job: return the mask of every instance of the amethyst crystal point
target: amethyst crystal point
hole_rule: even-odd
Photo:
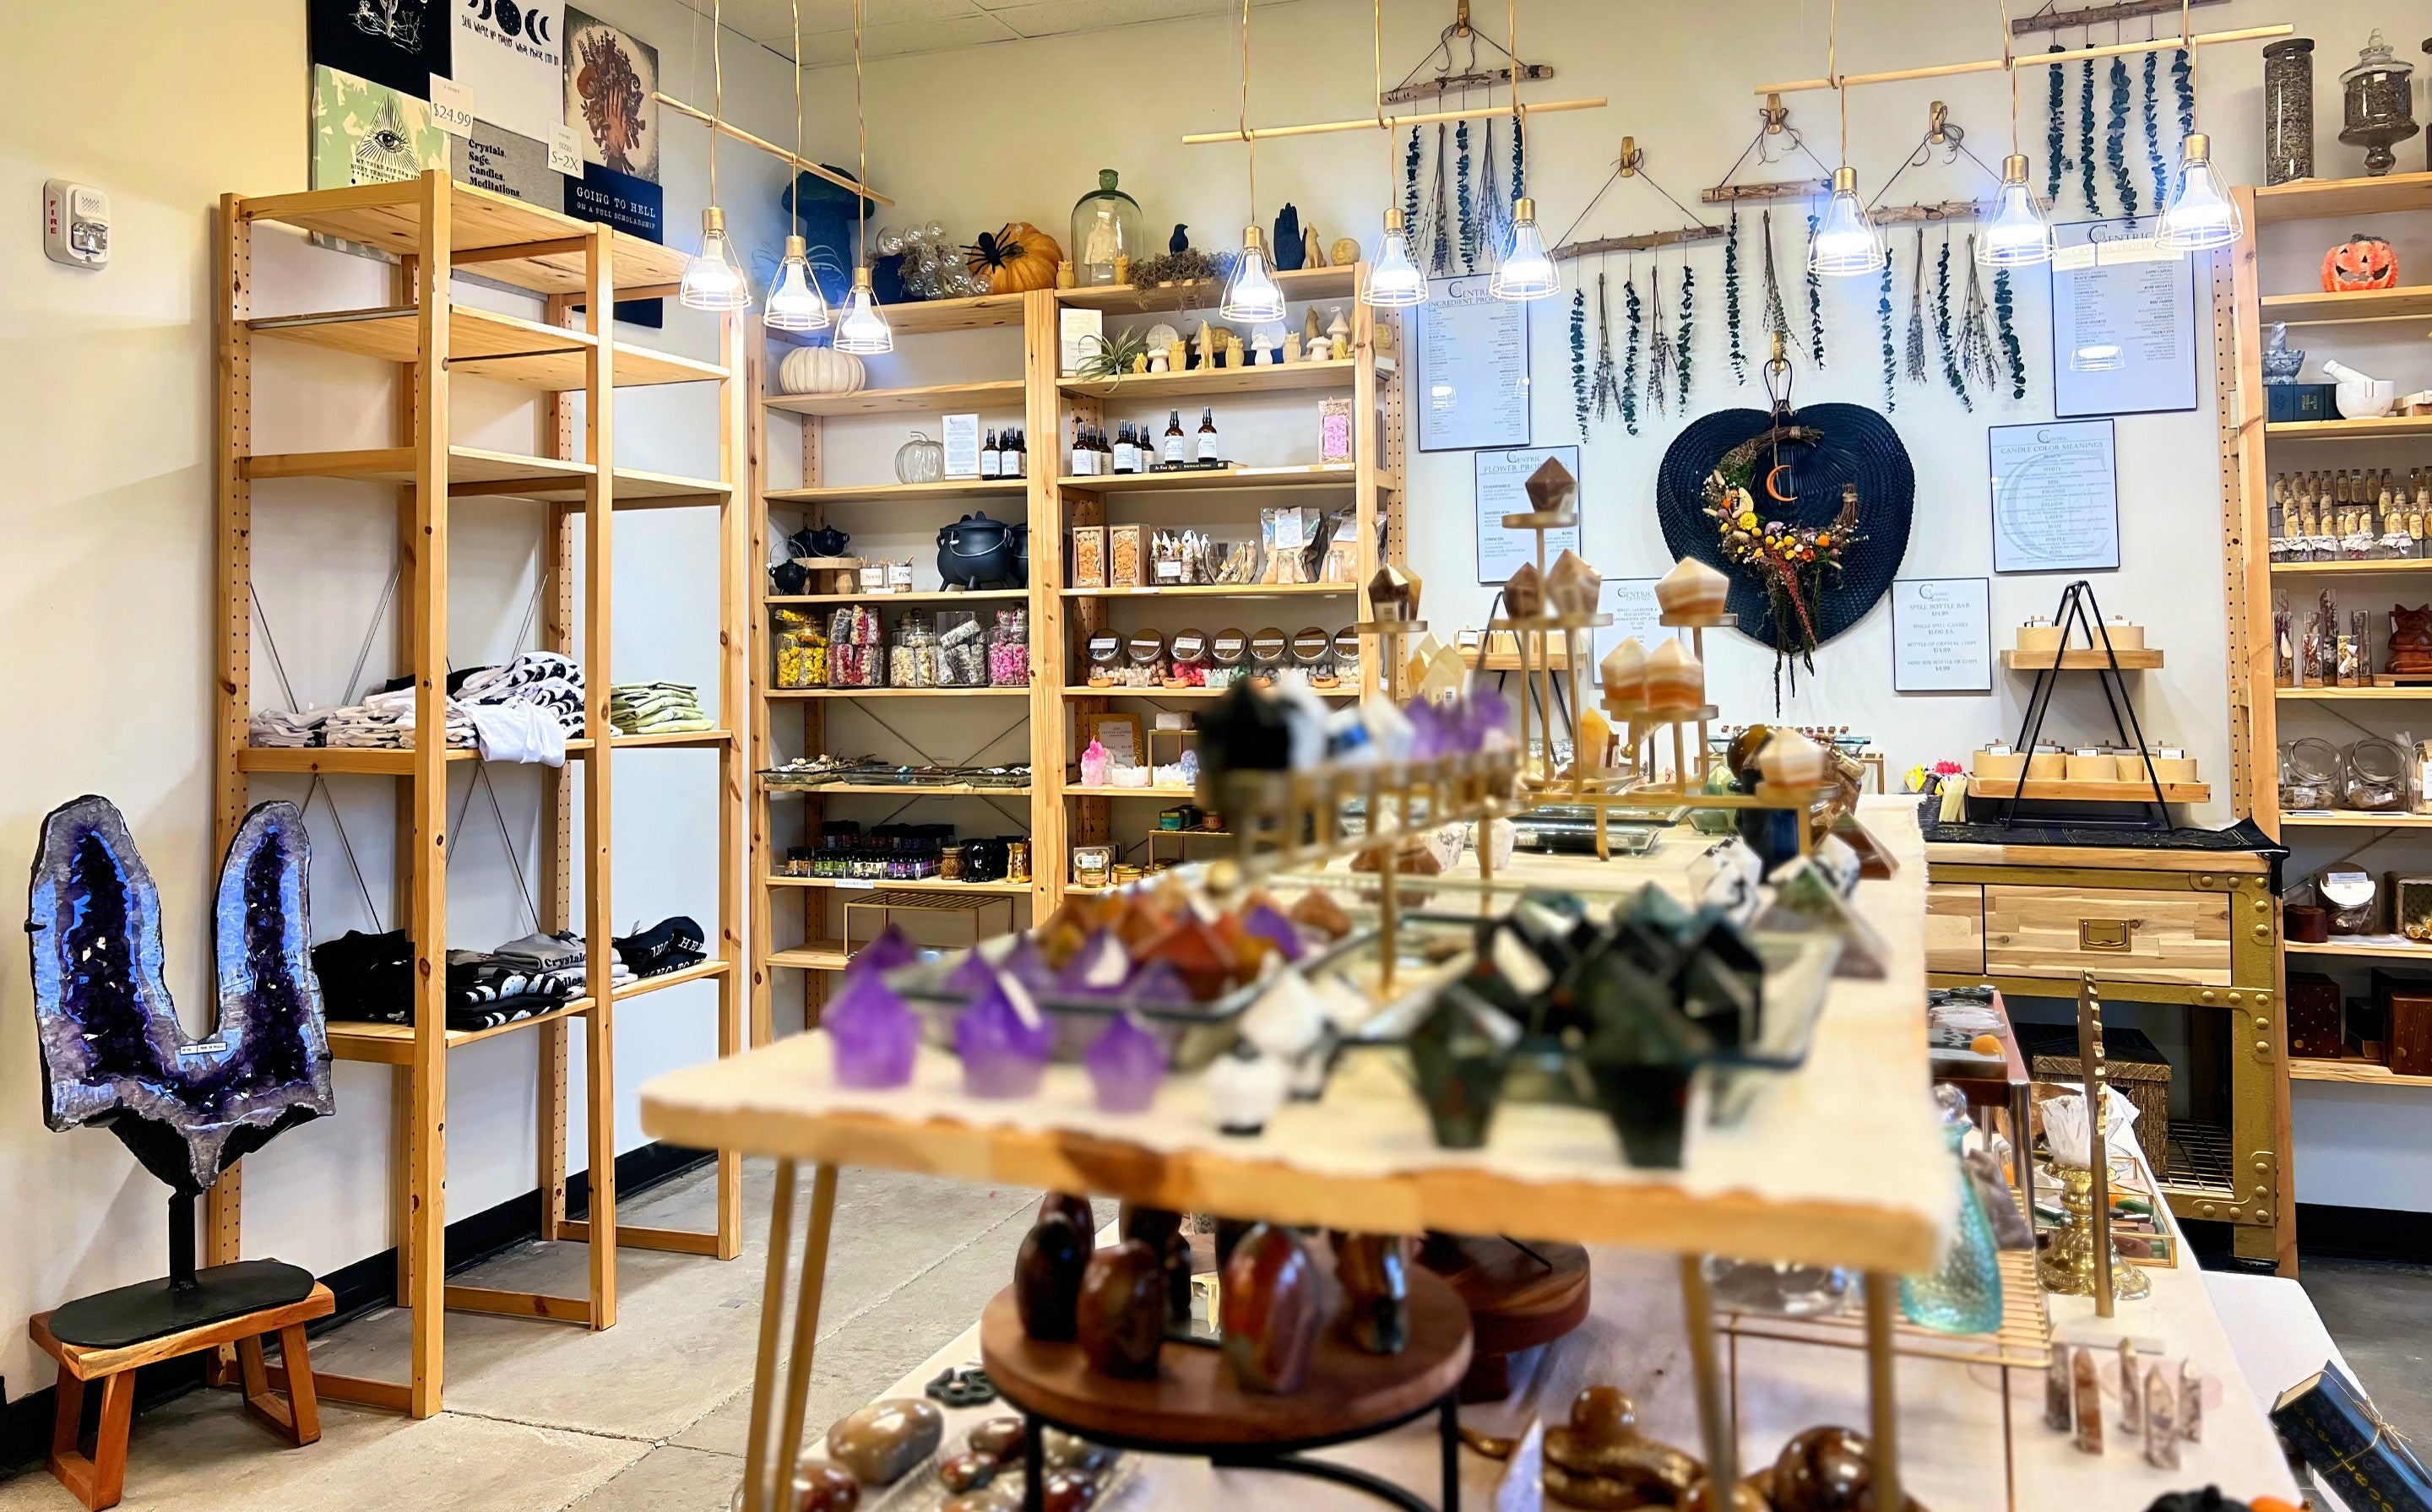
[[[208,1039],[193,1039],[181,1029],[165,983],[158,890],[117,809],[106,799],[89,795],[52,812],[43,822],[34,866],[27,925],[47,1125],[56,1132],[93,1123],[110,1128],[153,1176],[190,1197],[211,1187],[224,1168],[290,1127],[333,1110],[329,1060],[317,978],[308,962],[308,839],[295,804],[268,802],[248,812],[222,863],[215,899],[217,1023]]]
[[[874,1089],[903,1086],[911,1079],[919,1035],[916,1017],[896,993],[873,971],[849,975],[840,995],[821,1015],[821,1024],[833,1041],[836,1079],[846,1086]]]
[[[880,933],[853,953],[848,967],[848,975],[854,976],[888,971],[912,963],[919,958],[919,949],[898,925],[890,921]]]
[[[1110,997],[1119,994],[1133,972],[1130,954],[1112,930],[1102,928],[1092,933],[1067,963],[1057,980],[1057,986],[1069,994],[1086,997]]]
[[[1500,691],[1492,685],[1479,684],[1475,686],[1468,701],[1466,724],[1473,734],[1468,748],[1480,750],[1494,742],[1498,735],[1508,737],[1512,712],[1508,702]]]
[[[1242,925],[1247,932],[1273,941],[1287,962],[1298,962],[1306,951],[1306,946],[1297,928],[1286,915],[1272,904],[1260,902],[1250,909],[1242,918]]]
[[[1123,1000],[1134,1008],[1181,1009],[1194,1006],[1196,1001],[1179,973],[1170,962],[1160,960],[1151,963],[1136,975],[1123,994]]]
[[[1449,716],[1443,707],[1430,700],[1422,699],[1410,704],[1408,713],[1412,733],[1410,748],[1410,758],[1415,761],[1434,760],[1456,748]]]
[[[993,979],[997,968],[991,965],[979,948],[968,951],[948,978],[945,985],[947,991],[967,1000],[979,995]]]
[[[1155,1036],[1127,1011],[1116,1015],[1083,1057],[1092,1083],[1097,1107],[1106,1112],[1129,1113],[1143,1112],[1152,1104],[1165,1071],[1165,1054]]]
[[[960,1016],[956,1027],[956,1048],[963,1064],[965,1093],[983,1098],[1026,1097],[1035,1092],[1052,1050],[1052,1032],[1022,983],[1001,973]]]
[[[1028,933],[1022,934],[995,968],[996,972],[1018,983],[1034,997],[1052,988],[1056,983],[1056,971],[1048,964],[1035,940]],[[976,986],[972,990],[974,998],[982,989]]]

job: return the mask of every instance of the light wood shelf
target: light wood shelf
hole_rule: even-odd
[[[995,787],[966,783],[925,784],[857,783],[834,783],[812,787],[764,781],[764,787],[772,796],[802,795],[811,796],[1001,797],[1029,798],[1033,791],[1032,787]]]
[[[2384,960],[2432,959],[2432,945],[2417,944],[2398,935],[2382,936],[2355,936],[2336,938],[2321,943],[2288,941],[2283,949],[2289,957],[2300,956]]]
[[[2432,558],[2369,560],[2272,563],[2269,569],[2272,577],[2294,576],[2392,576],[2432,573]]]
[[[764,697],[773,699],[893,698],[930,698],[943,697],[969,696],[1001,697],[1028,697],[1032,690],[1027,687],[996,687],[941,686],[929,688],[895,688],[887,687],[785,689],[771,688],[764,690]]]
[[[2113,656],[2101,649],[2072,648],[2058,652],[2034,652],[2011,648],[2001,651],[2001,661],[2006,671],[2061,670],[2103,671],[2114,665]],[[2116,664],[2120,670],[2149,670],[2162,667],[2165,654],[2159,649],[2118,649]]]
[[[2270,439],[2298,441],[2330,441],[2432,437],[2432,416],[2392,416],[2376,418],[2271,423],[2265,426],[2265,434]]]
[[[410,777],[414,773],[415,752],[411,748],[272,748],[245,747],[237,754],[238,769],[249,773],[296,773]],[[682,748],[716,749],[729,745],[735,737],[730,731],[714,730],[673,733],[616,736],[612,744],[618,749]],[[568,760],[585,759],[595,743],[585,737],[566,742]],[[481,761],[478,749],[450,748],[446,759],[451,764]]]
[[[457,269],[544,294],[582,295],[586,288],[586,255],[580,242],[589,234],[591,223],[463,182],[452,182],[448,215],[451,260]],[[426,249],[421,179],[237,200],[238,211],[248,223],[265,221],[380,248],[398,257],[418,256]],[[668,294],[681,280],[689,260],[684,251],[618,231],[609,232],[613,281],[620,296],[636,297],[627,291],[664,286]],[[509,248],[531,248],[517,257],[497,255]]]
[[[2264,318],[2295,326],[2375,322],[2432,316],[2432,286],[2411,286],[2339,293],[2310,293],[2263,296],[2260,302]]]
[[[1241,599],[1265,599],[1305,596],[1327,597],[1357,595],[1360,590],[1357,584],[1334,582],[1291,584],[1261,584],[1174,585],[1135,588],[1068,588],[1060,591],[1066,598],[1117,599],[1175,596]]]
[[[2356,216],[2432,210],[2432,173],[2415,173],[2340,180],[2305,179],[2254,189],[2254,224],[2267,224],[2313,219],[2341,219]]]
[[[1154,490],[1192,491],[1221,489],[1282,489],[1313,487],[1350,488],[1356,481],[1354,465],[1345,463],[1216,469],[1067,477],[1056,479],[1057,487],[1067,491],[1091,493],[1133,492]]]
[[[1195,801],[1196,789],[1185,787],[1122,787],[1106,786],[1086,787],[1081,785],[1076,776],[1069,776],[1064,793],[1066,798],[1133,799],[1156,799],[1167,801]]]
[[[969,882],[936,879],[847,879],[790,876],[773,873],[765,879],[768,886],[856,891],[896,890],[948,893],[975,896],[1028,897],[1034,889],[1030,882]]]
[[[766,595],[763,602],[773,607],[825,605],[870,604],[875,606],[908,604],[1001,603],[1028,600],[1028,589],[1001,590],[945,590],[911,593],[868,593],[811,595]]]
[[[2305,701],[2342,701],[2353,700],[2416,701],[2432,700],[2432,685],[2417,687],[2284,687],[2273,690],[2280,699]]]
[[[1224,697],[1230,688],[1193,687],[1176,688],[1069,686],[1064,690],[1067,698],[1140,698],[1161,700],[1213,700]],[[1358,698],[1362,690],[1353,686],[1312,690],[1321,699]]]
[[[767,966],[812,971],[841,971],[850,964],[851,953],[841,942],[822,940],[769,951],[764,959]]]
[[[594,469],[584,462],[452,445],[448,449],[450,497],[488,496],[580,505]],[[249,481],[312,479],[413,487],[417,460],[414,446],[256,455],[242,460],[241,470]],[[717,504],[730,490],[725,482],[619,467],[613,470],[616,506],[620,509]]]
[[[869,389],[848,394],[773,395],[762,400],[768,410],[807,416],[842,417],[881,414],[933,413],[1021,410],[1025,403],[1026,386],[1021,378],[887,389]]]
[[[413,1065],[414,1033],[411,1025],[330,1019],[327,1025],[333,1057],[343,1060],[403,1066]],[[445,1047],[451,1050],[487,1039],[512,1034],[567,1018],[587,1016],[594,1000],[585,995],[532,1016],[480,1030],[448,1030],[444,1034]],[[622,1002],[678,986],[724,977],[730,969],[727,962],[712,960],[675,971],[639,979],[614,989],[614,1000]]]
[[[1110,378],[1061,378],[1056,385],[1061,394],[1154,405],[1191,397],[1349,388],[1360,365],[1352,359],[1228,368],[1200,368],[1175,372],[1135,374]]]
[[[818,486],[766,490],[762,496],[767,503],[811,506],[953,499],[968,496],[1018,496],[1026,492],[1026,479],[966,479],[920,484],[889,483]]]
[[[1077,308],[1093,309],[1118,315],[1145,315],[1210,309],[1222,302],[1222,278],[1148,288],[1116,285],[1054,291],[1057,304]],[[1288,302],[1352,298],[1357,293],[1357,264],[1343,264],[1319,268],[1278,271],[1271,275]]]
[[[2291,1058],[2288,1064],[2291,1080],[2328,1082],[2391,1087],[2432,1087],[2432,1077],[2399,1075],[2384,1065],[2357,1060],[2335,1060],[2312,1058]]]
[[[892,333],[899,336],[1023,326],[1025,300],[1022,294],[988,294],[944,300],[911,301],[887,306],[884,312]]]
[[[2358,828],[2398,830],[2408,829],[2432,829],[2432,815],[2419,815],[2404,813],[2379,814],[2342,812],[2325,814],[2298,811],[2283,811],[2280,816],[2283,828]]]
[[[2024,782],[2019,796],[2028,800],[2053,800],[2153,803],[2153,784],[2145,781],[2031,780]],[[2201,803],[2209,801],[2211,789],[2208,783],[2166,781],[2159,784],[2166,803]],[[2016,780],[1987,779],[1981,785],[1972,779],[1969,785],[1970,796],[1989,799],[2008,798],[2022,786]]]
[[[549,392],[573,392],[586,387],[588,355],[598,344],[591,333],[452,303],[448,310],[450,366],[455,375],[517,384]],[[414,361],[418,340],[418,311],[405,306],[256,319],[248,323],[255,334],[398,363]],[[728,376],[720,366],[617,343],[613,349],[613,376],[619,388],[718,380]]]

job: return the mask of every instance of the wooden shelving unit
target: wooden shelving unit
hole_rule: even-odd
[[[616,1248],[623,1244],[733,1259],[741,1248],[740,1157],[719,1153],[718,1228],[709,1234],[620,1226],[616,1219],[614,1006],[699,982],[716,983],[720,1055],[746,1049],[741,997],[747,771],[735,730],[599,739],[609,727],[616,512],[628,508],[701,507],[718,512],[721,707],[731,727],[746,701],[747,525],[735,489],[742,444],[739,325],[725,324],[718,364],[624,344],[610,323],[575,328],[574,313],[673,293],[684,262],[679,252],[430,174],[403,182],[265,197],[223,196],[217,228],[219,660],[215,815],[223,846],[248,808],[256,774],[392,778],[398,819],[397,908],[415,942],[418,982],[411,1024],[330,1023],[335,1056],[392,1067],[397,1079],[392,1191],[400,1256],[397,1303],[413,1310],[410,1380],[404,1384],[315,1373],[321,1394],[432,1416],[443,1406],[445,1310],[455,1307],[606,1329],[617,1319]],[[578,877],[591,990],[552,1013],[474,1033],[446,1027],[450,770],[479,760],[444,741],[450,508],[515,498],[548,505],[541,641],[583,665],[589,738],[568,743],[578,765],[548,772],[546,793],[556,843],[543,846],[538,910],[546,930],[569,927]],[[401,670],[417,680],[415,749],[254,749],[246,744],[255,694],[251,647],[253,488],[281,479],[325,479],[394,486],[405,563],[397,594]],[[587,1296],[573,1298],[448,1285],[445,1275],[448,1074],[452,1049],[529,1030],[539,1041],[542,1238],[590,1241]],[[718,750],[719,800],[716,953],[693,968],[612,986],[614,753],[655,748]],[[257,339],[300,343],[399,366],[403,378],[387,447],[257,456],[252,449],[253,352]],[[373,309],[256,318],[252,312],[254,232],[266,223],[372,245],[398,258],[390,304]],[[618,387],[697,382],[718,386],[718,477],[684,478],[616,466],[613,391]],[[451,383],[464,376],[533,389],[554,456],[524,456],[451,444]],[[568,1219],[566,1196],[568,1022],[581,1019],[588,1033],[583,1112],[593,1162],[588,1219]],[[541,297],[545,318],[535,321],[454,303],[452,275],[463,269]],[[242,1169],[228,1171],[210,1197],[208,1264],[241,1257]],[[578,849],[569,776],[582,783],[583,820]]]

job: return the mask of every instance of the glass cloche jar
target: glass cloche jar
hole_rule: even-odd
[[[2381,32],[2376,28],[2360,53],[2358,63],[2341,75],[2344,98],[2344,120],[2339,141],[2367,148],[2366,174],[2370,176],[2387,176],[2395,165],[2394,144],[2415,136],[2420,128],[2412,117],[2411,84],[2412,65],[2396,59]]]
[[[1099,189],[1078,200],[1072,212],[1069,245],[1073,260],[1075,284],[1084,287],[1127,283],[1130,264],[1147,255],[1143,244],[1142,215],[1137,201],[1118,188],[1118,171],[1103,168],[1099,174]]]

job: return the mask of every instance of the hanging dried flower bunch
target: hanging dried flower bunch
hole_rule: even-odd
[[[1988,322],[1979,265],[1974,259],[1975,236],[1969,235],[1967,245],[1968,280],[1960,330],[1959,350],[1961,371],[1967,381],[1991,392],[1999,388],[2000,375]],[[1972,412],[1972,400],[1963,392],[1963,403]]]
[[[2065,106],[2065,81],[2062,68],[2051,64],[2046,69],[2048,83],[2047,180],[2046,197],[2058,203],[2063,176],[2069,166],[2065,149],[2064,109]],[[2067,50],[2056,41],[2048,49],[2051,53]]]
[[[1926,326],[1924,311],[1923,228],[1921,223],[1917,228],[1913,247],[1912,294],[1905,344],[1905,375],[1911,382],[1921,383],[1928,381]]]
[[[2133,218],[2136,215],[2138,193],[2125,159],[2125,143],[2130,103],[2130,79],[2125,59],[2115,57],[2111,61],[2109,72],[2109,100],[2105,137],[2106,159],[2112,173],[2115,190],[2123,215]]]
[[[1735,199],[1730,217],[1725,249],[1726,310],[1729,339],[1729,357],[1736,382],[1744,386],[1747,380],[1747,363],[1743,341],[1739,262],[1740,215]]]
[[[1624,289],[1627,327],[1624,371],[1619,402],[1626,431],[1632,436],[1639,434],[1639,385],[1640,349],[1643,331],[1644,306],[1634,287],[1634,269],[1626,273]]]
[[[1786,344],[1789,337],[1789,326],[1777,273],[1772,228],[1771,212],[1769,207],[1761,217],[1764,246],[1763,273],[1764,301],[1763,318],[1769,337],[1780,337]]]
[[[1472,162],[1469,121],[1463,120],[1458,124],[1455,134],[1457,163],[1455,179],[1460,225],[1459,242],[1462,268],[1465,273],[1476,272],[1478,248],[1472,188]]]
[[[1588,435],[1591,408],[1591,395],[1586,350],[1586,321],[1584,290],[1575,288],[1571,304],[1569,333],[1572,381],[1576,417],[1580,438],[1584,442]]]
[[[2168,170],[2160,148],[2156,86],[2159,53],[2148,50],[2144,56],[2142,76],[2142,127],[2149,171],[2153,185],[2153,203],[2157,210],[2167,202]]]
[[[1671,333],[1662,301],[1661,256],[1655,258],[1650,276],[1647,311],[1648,350],[1647,398],[1657,413],[1668,413],[1674,365],[1674,354]]]
[[[1430,227],[1429,273],[1437,277],[1449,276],[1453,271],[1453,228],[1448,202],[1446,179],[1449,172],[1446,148],[1448,139],[1446,126],[1440,122],[1438,126],[1434,171],[1428,213]]]
[[[1998,330],[2009,378],[2011,396],[2014,401],[2023,400],[2026,395],[2026,377],[2021,344],[2014,325],[2014,300],[2010,271],[2005,268],[1997,271],[1994,281],[1994,301]]]
[[[1890,262],[1887,258],[1881,275],[1878,308],[1881,344],[1884,410],[1888,412],[1896,410],[1895,385],[1898,375],[1898,363],[1892,332],[1892,301],[1893,280]]]
[[[1597,354],[1592,384],[1595,414],[1600,421],[1625,409],[1610,339],[1608,284],[1607,276],[1599,270],[1597,280]]]
[[[1686,413],[1693,381],[1692,363],[1692,346],[1694,331],[1694,309],[1695,277],[1684,251],[1680,299],[1680,312],[1676,354],[1678,373],[1678,400],[1681,412]]]
[[[1819,371],[1827,365],[1823,328],[1821,321],[1820,278],[1813,260],[1813,245],[1819,223],[1819,217],[1812,212],[1806,217],[1809,241],[1809,257],[1805,260],[1807,268],[1805,275],[1806,309],[1813,362]]]
[[[2086,59],[2080,66],[2079,146],[2077,157],[2083,194],[2089,213],[2102,214],[2099,199],[2095,138],[2094,71],[2092,59]]]
[[[1937,343],[1946,382],[1966,405],[1968,397],[1953,336],[1951,298],[1951,244],[1947,224],[1937,256],[1935,318]]]

